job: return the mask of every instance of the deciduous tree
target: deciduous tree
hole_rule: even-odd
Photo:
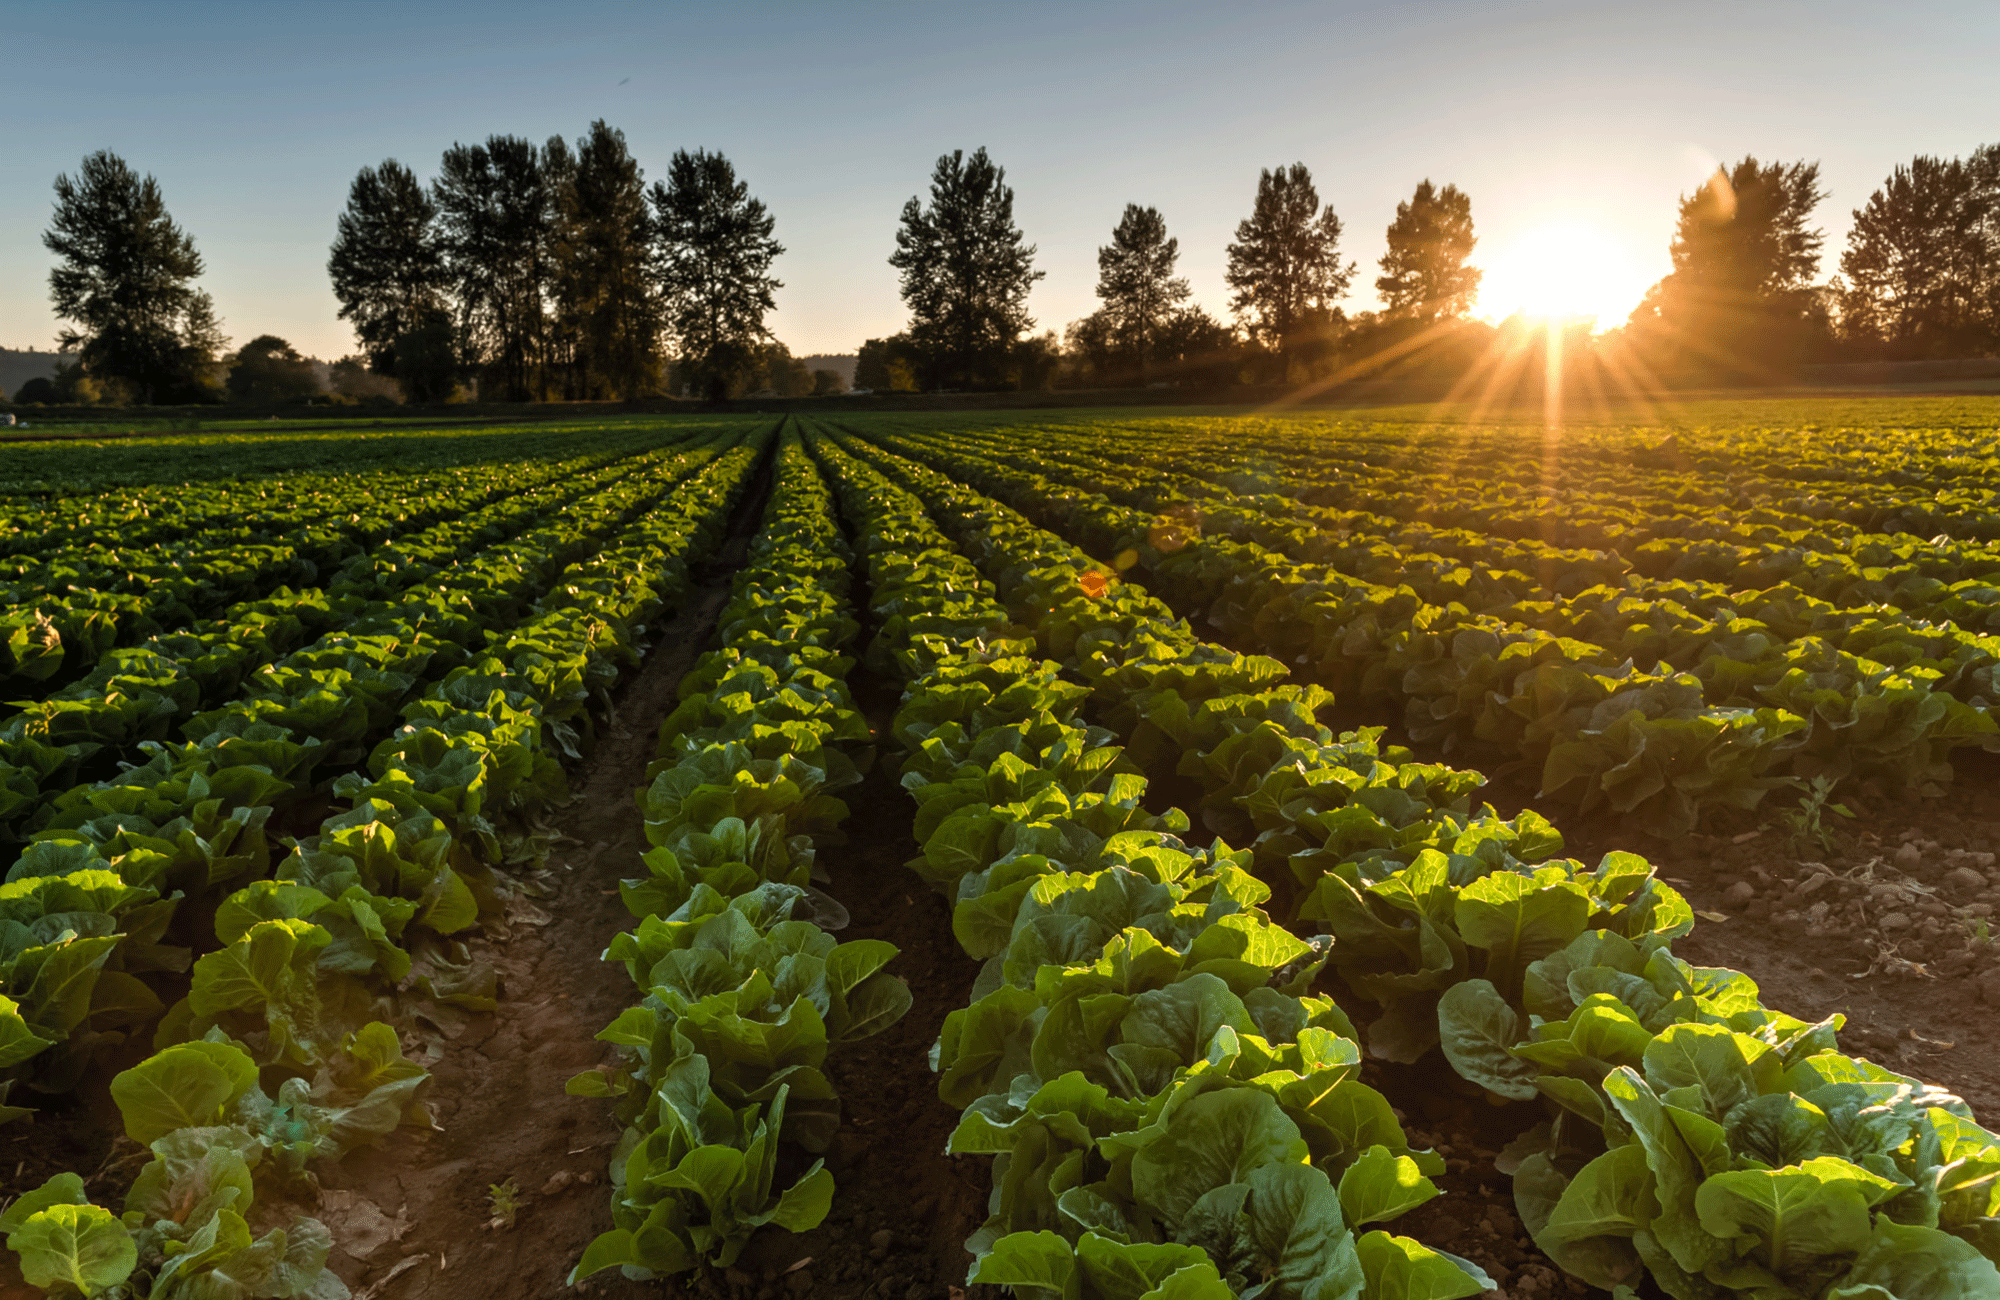
[[[1323,210],[1309,171],[1301,162],[1261,173],[1252,215],[1238,225],[1235,242],[1229,244],[1226,282],[1233,291],[1231,310],[1247,321],[1252,334],[1278,353],[1288,375],[1308,339],[1325,334],[1338,320],[1336,302],[1346,294],[1356,267],[1352,260],[1343,263],[1338,253],[1342,225],[1330,205]]]
[[[992,385],[1004,382],[1017,338],[1034,323],[1025,309],[1031,287],[1044,273],[1033,269],[1034,246],[1026,244],[1013,218],[1013,190],[1004,183],[1005,173],[981,147],[967,158],[961,149],[940,157],[932,175],[929,206],[912,196],[902,211],[896,251],[888,261],[901,272],[901,293],[912,314],[908,334],[924,364],[926,383]]]
[[[283,402],[308,397],[323,391],[316,367],[284,339],[269,334],[258,337],[243,345],[234,356],[226,383],[231,396],[241,402]]]
[[[1464,316],[1470,309],[1483,273],[1466,263],[1476,244],[1469,197],[1449,183],[1439,191],[1427,177],[1418,185],[1411,199],[1398,204],[1396,216],[1387,231],[1388,250],[1379,262],[1383,273],[1374,283],[1387,309],[1408,319],[1430,321]]]
[[[913,361],[914,349],[906,335],[900,333],[884,339],[867,339],[858,350],[853,387],[879,392],[900,391],[914,391],[918,385]]]
[[[568,396],[581,399],[632,398],[656,389],[660,382],[660,310],[650,265],[650,225],[642,173],[621,132],[598,119],[573,151],[549,149],[544,156],[558,185],[553,251],[555,305],[570,355]]]
[[[1696,193],[1683,197],[1670,253],[1674,269],[1650,290],[1629,321],[1634,342],[1658,367],[1755,372],[1799,360],[1820,323],[1820,298],[1811,289],[1824,234],[1809,225],[1814,208],[1825,196],[1819,184],[1817,163],[1763,164],[1748,155],[1731,168],[1720,168]]]
[[[454,383],[453,339],[446,293],[448,282],[432,198],[410,169],[391,158],[377,167],[363,167],[351,185],[347,206],[339,217],[327,268],[343,319],[350,320],[372,371],[396,379],[415,401],[446,396]]]
[[[58,335],[63,351],[74,354],[85,376],[126,389],[129,396],[143,402],[213,400],[215,359],[224,343],[209,295],[194,284],[205,268],[192,238],[170,218],[155,178],[136,174],[118,155],[101,150],[86,157],[75,176],[60,175],[55,182],[56,212],[42,242],[61,261],[50,273],[51,298],[57,315],[75,324]]]
[[[1095,291],[1103,303],[1113,345],[1129,357],[1139,379],[1144,382],[1157,352],[1159,334],[1176,309],[1191,296],[1187,280],[1173,276],[1178,256],[1178,240],[1167,235],[1164,219],[1156,208],[1128,204],[1112,235],[1112,242],[1098,249],[1099,280]]]
[[[543,395],[542,368],[547,350],[545,297],[548,286],[555,202],[537,146],[520,137],[495,135],[482,145],[455,145],[444,153],[434,188],[441,248],[456,305],[461,353],[468,364],[481,368],[489,381],[481,391],[506,400],[528,400]]]
[[[1840,265],[1846,284],[1841,303],[1845,332],[1886,345],[1893,354],[1906,357],[1972,355],[2000,339],[2000,146],[1989,146],[1965,160],[1920,156],[1898,167],[1855,215]]]
[[[764,317],[775,308],[774,292],[783,285],[769,271],[784,248],[774,237],[775,220],[760,200],[752,198],[725,155],[679,151],[671,159],[666,180],[653,184],[650,195],[655,220],[658,277],[667,328],[676,341],[689,381],[712,401],[726,396],[750,348],[769,337]]]

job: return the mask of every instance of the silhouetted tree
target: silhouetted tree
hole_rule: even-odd
[[[1252,334],[1280,355],[1287,377],[1309,339],[1323,337],[1340,318],[1335,303],[1346,294],[1356,266],[1339,258],[1340,221],[1330,206],[1322,210],[1309,170],[1300,162],[1261,173],[1252,216],[1238,225],[1235,242],[1229,244],[1225,280],[1233,291],[1231,310],[1247,320]]]
[[[1163,324],[1156,341],[1159,372],[1179,382],[1207,386],[1234,384],[1239,360],[1239,344],[1234,332],[1199,306],[1188,306],[1171,314]]]
[[[1700,190],[1681,199],[1676,232],[1670,248],[1673,270],[1652,288],[1631,316],[1629,333],[1641,356],[1664,368],[1760,372],[1801,358],[1815,332],[1824,328],[1819,297],[1810,288],[1824,235],[1807,224],[1822,197],[1816,163],[1762,164],[1748,155],[1731,169],[1720,168]]]
[[[983,146],[968,159],[960,149],[939,158],[932,176],[928,208],[913,196],[902,211],[896,251],[888,261],[901,272],[901,293],[913,316],[907,333],[923,362],[927,386],[949,383],[996,384],[1005,377],[1014,343],[1033,323],[1026,311],[1027,294],[1043,273],[1032,268],[1035,246],[1027,245],[1013,219],[1013,190],[1004,184],[1005,170],[993,163]]]
[[[875,391],[914,391],[917,386],[914,349],[907,335],[899,333],[888,338],[866,340],[858,350],[853,387]]]
[[[460,350],[467,364],[486,370],[493,396],[519,401],[542,395],[539,372],[546,349],[545,293],[549,276],[554,203],[537,147],[524,138],[495,135],[483,145],[455,145],[444,153],[433,189],[442,251],[457,309]]]
[[[1082,387],[1109,387],[1123,381],[1122,368],[1112,321],[1108,311],[1101,308],[1067,325],[1064,337],[1065,356],[1070,368],[1071,384]]]
[[[812,381],[812,395],[817,396],[838,395],[846,390],[845,382],[839,371],[823,368],[816,368],[811,371]]]
[[[576,398],[631,398],[657,388],[660,377],[660,314],[649,265],[650,228],[642,172],[629,152],[623,133],[597,120],[573,151],[546,150],[544,159],[559,182],[553,249],[555,306],[571,351],[569,395]]]
[[[812,391],[813,383],[811,372],[802,360],[793,356],[786,345],[774,339],[765,341],[755,346],[756,375],[755,380],[761,388],[769,389],[781,397],[805,396]]]
[[[1416,320],[1431,321],[1465,315],[1470,309],[1483,273],[1465,264],[1476,243],[1469,197],[1449,183],[1438,191],[1427,178],[1418,185],[1411,199],[1398,204],[1396,216],[1387,231],[1388,250],[1379,262],[1384,274],[1374,282],[1388,311]]]
[[[725,396],[748,348],[769,337],[764,317],[775,308],[774,291],[783,284],[769,273],[773,262],[785,249],[773,236],[775,221],[760,200],[752,198],[725,155],[682,151],[672,157],[666,181],[653,184],[650,197],[655,217],[658,276],[667,327],[678,344],[688,381],[711,400]]]
[[[1055,331],[1049,330],[1037,335],[1029,335],[1018,340],[1011,350],[1008,377],[1015,388],[1022,391],[1044,391],[1052,388],[1063,359],[1062,343]]]
[[[1899,356],[1960,356],[1993,346],[2000,320],[1995,311],[2000,305],[2000,146],[1987,146],[1968,160],[1920,156],[1900,166],[1855,214],[1840,266],[1847,283],[1841,298],[1843,325],[1849,335],[1884,343]]]
[[[1096,291],[1104,306],[1114,344],[1129,356],[1141,382],[1147,377],[1159,333],[1176,308],[1191,296],[1187,281],[1173,276],[1178,255],[1178,240],[1167,235],[1164,220],[1156,208],[1128,204],[1112,236],[1112,243],[1098,249],[1099,278]]]
[[[25,381],[14,395],[13,402],[18,405],[35,404],[51,404],[60,399],[57,388],[53,381],[46,377],[35,377]]]
[[[55,182],[56,212],[42,242],[61,262],[50,273],[51,298],[58,316],[76,324],[59,335],[62,350],[74,354],[85,375],[120,387],[141,402],[212,400],[215,356],[224,344],[209,295],[193,284],[205,268],[192,238],[171,220],[154,177],[139,177],[118,155],[102,150],[85,158],[76,176],[60,175]]]
[[[340,216],[327,267],[343,319],[350,320],[372,371],[398,380],[413,399],[423,401],[448,395],[454,382],[454,344],[446,295],[447,279],[431,197],[409,168],[390,158],[377,167],[362,167],[351,186],[347,206]]]
[[[234,356],[226,383],[231,396],[237,400],[257,402],[283,402],[311,396],[323,390],[315,366],[285,340],[268,334],[256,338],[242,346]]]

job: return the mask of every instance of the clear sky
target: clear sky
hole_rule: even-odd
[[[1199,302],[1225,315],[1224,249],[1252,201],[1259,169],[1303,160],[1347,227],[1346,249],[1362,263],[1348,307],[1369,307],[1386,224],[1418,179],[1456,183],[1471,195],[1492,313],[1531,300],[1598,311],[1609,326],[1664,269],[1676,202],[1724,158],[1819,159],[1830,200],[1820,208],[1831,272],[1851,214],[1897,163],[1919,153],[1956,155],[2000,137],[2000,3],[1976,2],[1665,3],[1294,3],[1289,0],[1034,0],[1005,3],[561,3],[115,3],[0,1],[0,345],[49,347],[57,328],[47,305],[49,182],[101,147],[160,179],[171,213],[196,237],[225,329],[238,342],[269,332],[325,358],[354,350],[323,271],[335,219],[357,168],[394,156],[429,177],[443,148],[497,134],[577,136],[597,116],[623,129],[649,177],[680,147],[722,150],[774,213],[785,245],[775,331],[797,354],[847,351],[904,323],[889,254],[901,204],[922,189],[940,152],[987,145],[1017,191],[1016,215],[1047,274],[1029,303],[1040,327],[1061,327],[1094,308],[1095,254],[1128,201],[1160,208]]]

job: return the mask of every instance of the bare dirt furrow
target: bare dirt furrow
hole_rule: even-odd
[[[550,820],[557,837],[541,877],[551,894],[468,946],[500,972],[502,1000],[497,1011],[465,1017],[434,1066],[430,1097],[441,1132],[400,1131],[381,1151],[358,1153],[324,1172],[320,1214],[339,1243],[330,1265],[362,1300],[534,1300],[570,1294],[617,1296],[658,1295],[659,1287],[605,1274],[573,1292],[566,1274],[592,1238],[611,1227],[605,1164],[620,1130],[606,1102],[565,1095],[566,1079],[609,1058],[595,1034],[632,1002],[633,991],[622,971],[599,960],[610,938],[633,923],[617,895],[617,881],[635,874],[646,843],[634,795],[654,754],[656,726],[672,709],[679,680],[705,649],[763,508],[761,484],[738,511],[730,538],[657,637],[642,670],[620,688],[594,751],[573,779],[574,801]],[[517,1190],[512,1224],[496,1223],[491,1188],[508,1183]]]

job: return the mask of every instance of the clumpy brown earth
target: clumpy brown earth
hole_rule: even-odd
[[[1839,790],[1833,798],[1854,815],[1820,812],[1822,836],[1799,824],[1799,795],[1776,791],[1756,813],[1717,818],[1700,833],[1674,843],[1616,841],[1588,827],[1570,833],[1571,853],[1584,857],[1617,846],[1639,851],[1705,915],[1674,950],[1696,964],[1734,967],[1757,980],[1766,1004],[1810,1020],[1839,1012],[1848,1018],[1840,1037],[1844,1049],[1957,1092],[1990,1126],[2000,1115],[2000,947],[1992,935],[2000,903],[2000,759],[1971,750],[1955,754],[1958,778],[1942,797],[1918,798],[1871,781]]]
[[[595,1035],[638,996],[621,969],[598,960],[613,936],[634,923],[616,893],[619,879],[639,874],[646,839],[633,796],[654,753],[656,724],[673,708],[678,680],[701,654],[728,592],[727,578],[712,575],[663,629],[642,671],[622,688],[596,750],[573,782],[575,801],[549,820],[556,840],[544,868],[526,883],[541,896],[469,946],[501,973],[498,1010],[443,1020],[429,1098],[440,1132],[399,1131],[380,1149],[354,1154],[321,1174],[325,1192],[317,1211],[338,1242],[331,1266],[358,1295],[373,1300],[511,1300],[562,1295],[569,1270],[593,1237],[611,1227],[606,1167],[620,1130],[607,1102],[566,1095],[564,1082],[609,1057]],[[611,1272],[589,1282],[586,1293],[601,1296],[652,1294]]]

